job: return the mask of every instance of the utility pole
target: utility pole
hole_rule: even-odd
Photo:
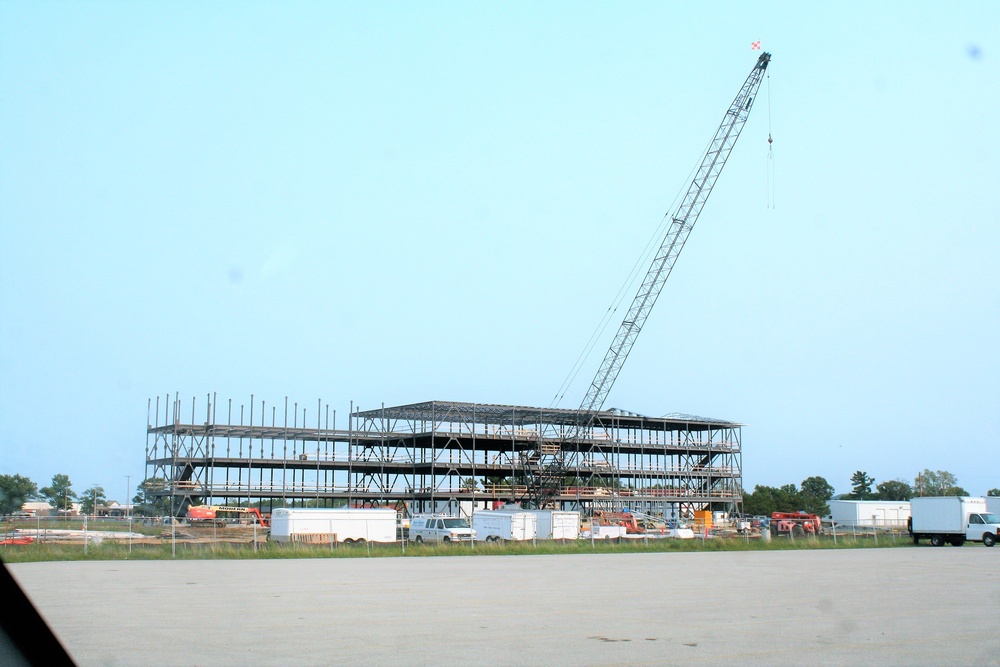
[[[130,475],[126,475],[127,484],[125,500],[125,510],[128,518],[129,528],[129,553],[131,553],[132,547],[132,517],[129,497],[130,491]]]

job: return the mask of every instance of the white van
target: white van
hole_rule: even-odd
[[[410,521],[409,534],[409,540],[417,543],[426,542],[471,542],[475,536],[475,532],[464,518],[454,517],[442,514],[424,514],[413,516]]]

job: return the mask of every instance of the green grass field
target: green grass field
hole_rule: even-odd
[[[172,543],[168,538],[157,544],[129,544],[110,540],[88,545],[51,542],[0,546],[0,559],[7,563],[81,560],[242,559],[471,556],[495,555],[506,556],[556,554],[699,552],[824,549],[886,548],[914,546],[906,536],[883,534],[876,539],[870,535],[861,536],[841,535],[835,540],[829,536],[796,540],[776,539],[768,542],[758,538],[748,539],[743,537],[699,539],[630,539],[619,542],[578,540],[566,543],[545,541],[518,543],[495,543],[419,545],[398,543],[391,545],[321,545],[262,543],[255,549],[253,544]]]

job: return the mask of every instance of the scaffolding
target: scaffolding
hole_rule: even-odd
[[[221,416],[216,395],[207,395],[202,406],[192,397],[189,412],[178,394],[150,399],[147,407],[146,478],[163,480],[151,495],[169,497],[176,516],[182,516],[191,504],[279,506],[312,506],[393,507],[406,512],[457,512],[528,500],[530,476],[541,467],[540,454],[561,447],[563,477],[551,500],[553,508],[578,510],[589,516],[594,510],[631,511],[671,518],[685,518],[700,510],[738,512],[742,501],[741,424],[681,414],[651,417],[614,409],[598,412],[582,431],[580,410],[438,401],[361,411],[351,404],[345,429],[337,429],[336,412],[318,399],[313,415],[303,403],[270,405],[251,396],[249,405],[224,402]]]

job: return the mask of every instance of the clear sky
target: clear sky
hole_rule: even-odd
[[[949,470],[974,495],[1000,485],[1000,2],[781,3],[639,3],[5,2],[0,12],[0,473],[26,475],[41,486],[65,472],[78,492],[99,483],[114,500],[143,477],[147,401],[159,395],[278,402],[329,403],[342,421],[352,402],[364,408],[437,400],[547,406],[692,170],[757,57],[752,40],[774,56],[747,126],[605,405],[651,415],[682,412],[742,422],[744,486],[793,484],[818,474],[846,493],[852,472],[911,481],[922,468]],[[577,408],[614,332],[611,326],[559,406]],[[773,137],[773,208],[769,207],[767,134]]]

